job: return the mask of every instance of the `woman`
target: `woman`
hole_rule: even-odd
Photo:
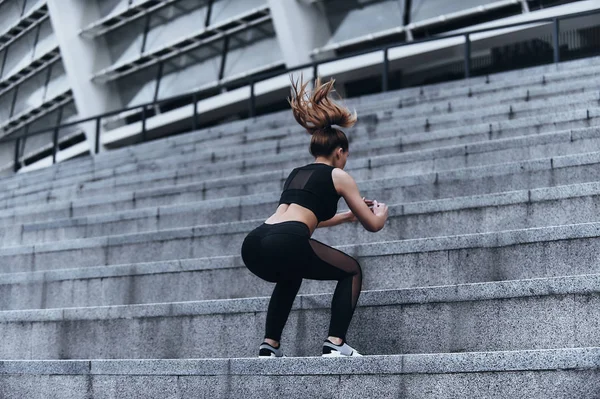
[[[317,79],[314,90],[307,93],[307,83],[292,82],[290,104],[296,121],[311,134],[310,152],[315,158],[315,162],[293,170],[287,179],[276,212],[261,225],[248,234],[243,243],[241,251],[244,263],[252,273],[265,280],[276,284],[268,306],[265,338],[259,349],[259,357],[283,357],[280,342],[281,335],[303,278],[319,280],[338,280],[333,297],[329,334],[323,345],[323,357],[347,356],[362,356],[344,341],[361,290],[362,276],[360,265],[353,257],[310,238],[316,228],[336,225],[357,220],[370,232],[382,230],[388,215],[388,209],[385,204],[367,200],[361,197],[354,179],[343,170],[347,161],[349,145],[346,134],[331,126],[350,127],[355,124],[357,117],[347,109],[336,104],[329,96],[333,89],[334,80],[323,84]],[[344,197],[350,211],[336,214],[339,197]]]

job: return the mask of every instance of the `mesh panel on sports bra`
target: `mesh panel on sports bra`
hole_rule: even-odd
[[[292,179],[286,189],[303,189],[313,173],[314,173],[314,170],[299,170],[296,174]]]

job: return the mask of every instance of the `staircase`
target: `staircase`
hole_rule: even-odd
[[[364,398],[599,398],[600,392],[600,57],[353,99],[346,102],[358,111],[359,125],[346,131],[351,141],[347,171],[356,178],[362,195],[388,203],[391,217],[382,232],[371,234],[355,223],[317,230],[313,237],[357,257],[363,268],[363,288],[347,340],[367,357],[347,359],[321,359],[321,343],[326,336],[335,281],[304,281],[281,339],[286,359],[257,359],[258,347],[263,337],[267,305],[273,286],[248,272],[240,258],[240,245],[246,234],[274,212],[284,180],[292,168],[313,161],[308,152],[309,137],[294,121],[290,111],[233,123],[59,164],[54,167],[1,179],[0,202],[0,398]]]

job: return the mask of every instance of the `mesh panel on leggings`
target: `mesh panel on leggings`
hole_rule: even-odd
[[[362,272],[359,263],[352,257],[339,250],[335,249],[315,240],[310,239],[310,244],[316,254],[321,260],[352,275],[352,308],[355,308],[361,291],[362,281]]]

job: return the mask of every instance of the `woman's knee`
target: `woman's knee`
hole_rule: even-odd
[[[354,272],[353,273],[354,275],[358,275],[361,279],[362,277],[362,269],[359,262],[355,258],[351,257],[351,258],[353,261],[354,268],[353,269]]]
[[[348,256],[349,260],[347,263],[347,265],[344,269],[345,273],[346,271],[346,276],[343,278],[347,278],[358,279],[362,280],[362,269],[359,263],[355,258]]]

